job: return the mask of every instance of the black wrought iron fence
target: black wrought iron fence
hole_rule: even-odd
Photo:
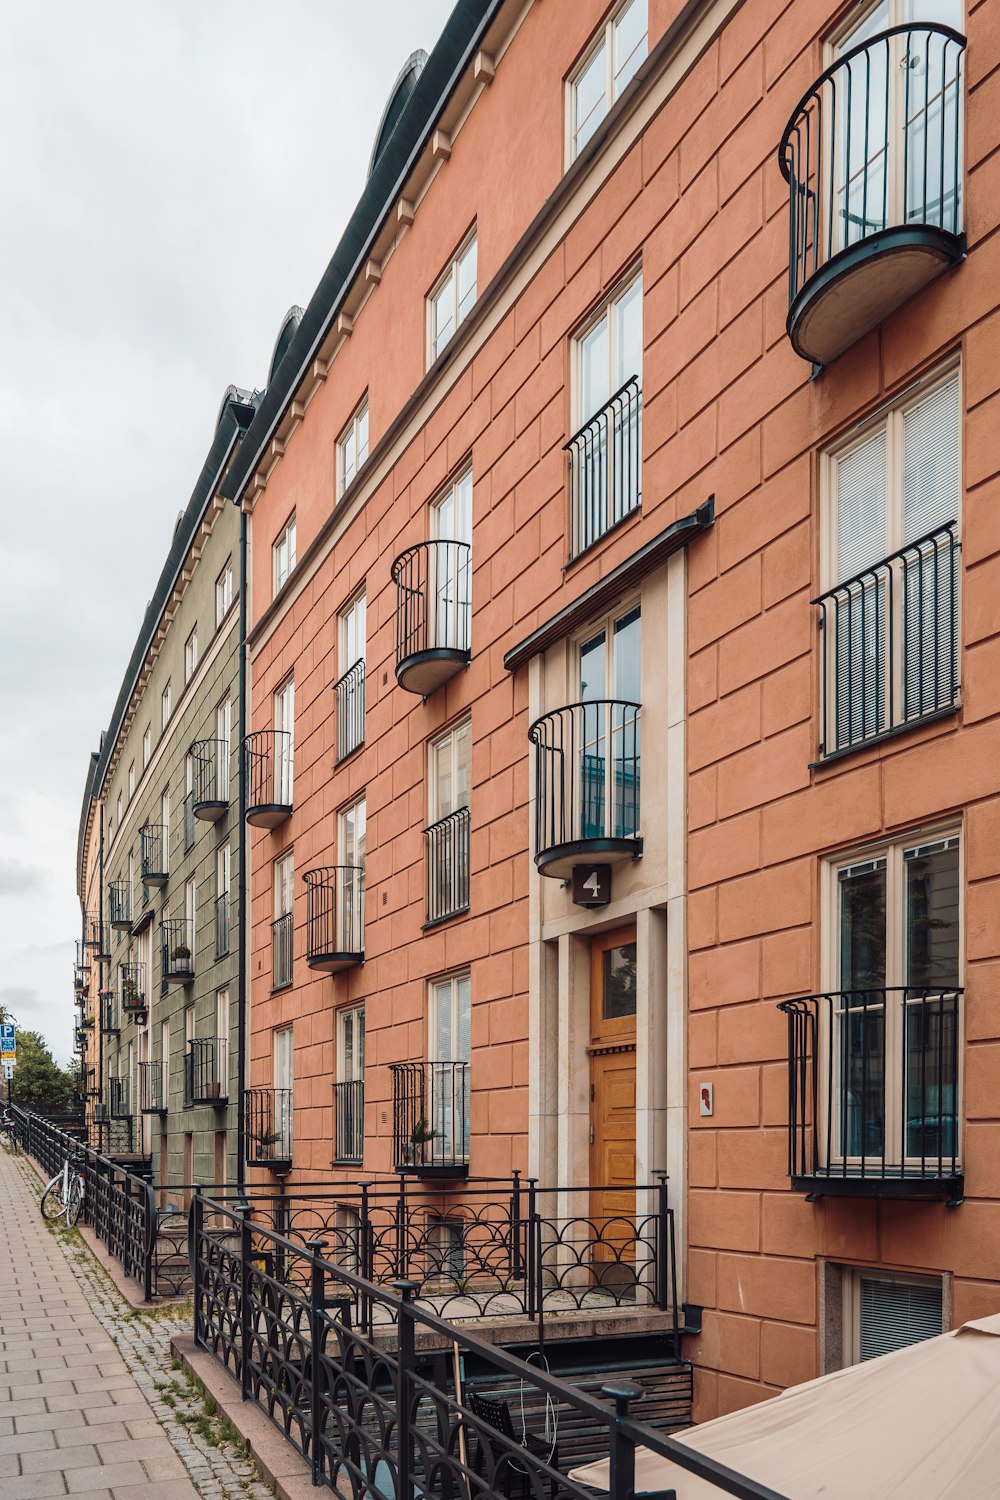
[[[307,890],[306,958],[310,967],[334,971],[364,960],[365,871],[361,865],[318,866],[305,871],[303,877]]]
[[[107,1095],[109,1118],[113,1120],[127,1120],[131,1118],[130,1085],[130,1079],[126,1076],[110,1076],[107,1081]]]
[[[287,1169],[291,1161],[293,1133],[293,1093],[291,1089],[258,1087],[245,1090],[243,1095],[244,1127],[246,1142],[246,1160],[250,1163]]]
[[[603,408],[589,418],[565,446],[569,462],[569,555],[571,559],[579,555],[641,504],[641,425],[642,399],[640,379],[636,374],[615,392]]]
[[[335,1144],[336,1160],[344,1162],[361,1162],[363,1158],[364,1128],[364,1079],[357,1079],[334,1084],[335,1116]]]
[[[186,917],[169,919],[160,923],[161,975],[164,981],[185,984],[193,981],[195,970],[194,939],[194,922]]]
[[[427,923],[438,922],[468,909],[470,900],[470,839],[471,817],[469,808],[463,807],[447,815],[425,829],[427,856]]]
[[[89,915],[87,919],[87,935],[86,942],[92,951],[94,959],[98,962],[106,961],[110,959],[106,926],[99,915]]]
[[[197,1038],[189,1040],[184,1059],[184,1105],[209,1104],[218,1107],[228,1103],[228,1038],[223,1037]]]
[[[108,906],[110,926],[117,930],[126,930],[130,927],[132,919],[132,896],[131,885],[128,879],[119,879],[110,882],[108,886]]]
[[[207,821],[216,821],[227,809],[229,798],[229,745],[227,741],[218,739],[208,739],[194,742],[191,747],[193,790],[193,815]]]
[[[196,822],[194,808],[194,791],[189,791],[184,795],[183,804],[184,850],[189,851],[194,845],[196,834]]]
[[[143,1014],[147,1009],[147,998],[145,992],[145,977],[143,965],[136,963],[119,963],[119,993],[122,1015],[130,1017]]]
[[[662,1432],[629,1418],[629,1404],[642,1394],[638,1387],[607,1387],[604,1402],[491,1344],[414,1302],[413,1284],[399,1278],[391,1290],[357,1275],[332,1259],[321,1235],[304,1246],[257,1222],[253,1204],[244,1209],[197,1194],[192,1209],[191,1234],[194,1274],[195,1338],[239,1384],[244,1399],[253,1401],[311,1465],[313,1480],[355,1500],[421,1494],[448,1500],[494,1500],[516,1481],[527,1495],[589,1500],[592,1492],[567,1477],[560,1466],[556,1442],[504,1436],[488,1421],[462,1371],[474,1367],[487,1383],[500,1381],[529,1396],[527,1406],[573,1415],[589,1437],[590,1451],[574,1453],[574,1460],[611,1456],[610,1494],[617,1500],[630,1500],[634,1490],[635,1446],[642,1445],[746,1500],[782,1500]],[[455,1352],[446,1362],[416,1351],[419,1341]],[[358,1325],[353,1310],[368,1303],[378,1311],[369,1324]],[[390,1328],[391,1338],[372,1336],[371,1326]]]
[[[642,847],[638,837],[640,824],[640,703],[600,699],[575,703],[543,714],[529,726],[529,737],[535,748],[536,805],[535,826],[536,863],[543,869],[565,858],[584,855],[587,850],[606,853]]]
[[[461,1061],[421,1061],[391,1064],[393,1119],[393,1163],[400,1171],[445,1172],[461,1175],[467,1170],[470,1128],[469,1062]]]
[[[392,564],[391,574],[397,589],[396,612],[396,674],[404,679],[420,658],[430,655],[443,659],[468,659],[471,639],[471,546],[466,542],[442,539],[415,544],[399,555]]]
[[[166,1070],[161,1060],[138,1063],[139,1096],[140,1112],[144,1114],[165,1114],[168,1107]]]
[[[294,937],[293,912],[288,912],[272,921],[272,987],[276,989],[291,985],[293,976],[293,943]]]
[[[168,877],[168,829],[166,825],[147,823],[140,828],[140,871],[142,880],[148,885],[162,885]]]
[[[338,763],[354,752],[364,742],[365,730],[365,664],[363,659],[353,664],[342,676],[333,688],[336,700],[336,759]]]
[[[262,730],[247,735],[243,742],[243,767],[246,780],[247,817],[263,826],[274,826],[291,811],[293,791],[293,742],[291,732],[286,730]]]

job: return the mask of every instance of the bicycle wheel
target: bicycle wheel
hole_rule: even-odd
[[[69,1195],[69,1201],[66,1207],[66,1213],[67,1223],[71,1226],[75,1226],[79,1219],[82,1210],[84,1199],[84,1192],[83,1185],[79,1176],[75,1176],[70,1180]]]
[[[56,1220],[64,1214],[66,1206],[63,1198],[62,1187],[62,1174],[60,1174],[50,1182],[43,1193],[40,1206],[43,1219],[51,1222]]]

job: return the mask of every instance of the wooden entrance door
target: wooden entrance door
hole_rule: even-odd
[[[590,1121],[590,1211],[594,1235],[594,1260],[597,1279],[605,1284],[628,1282],[634,1277],[632,1241],[635,1210],[636,1136],[636,934],[634,926],[596,937],[591,945]]]

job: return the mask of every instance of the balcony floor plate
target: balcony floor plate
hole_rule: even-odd
[[[193,969],[188,971],[180,971],[168,972],[165,977],[169,984],[182,985],[193,983],[195,976]]]
[[[142,876],[142,884],[149,887],[157,888],[161,887],[167,883],[168,877],[168,873],[149,873]]]
[[[194,803],[192,808],[193,814],[197,819],[213,823],[218,821],[225,816],[229,805],[227,801],[216,800]]]
[[[254,826],[272,830],[285,821],[291,814],[292,809],[290,805],[284,804],[261,804],[247,809],[246,821]]]
[[[552,846],[536,853],[535,862],[540,874],[559,879],[569,879],[575,865],[589,862],[611,865],[623,863],[636,859],[642,854],[643,842],[641,837],[629,838],[582,839]]]
[[[319,971],[334,973],[362,964],[364,960],[364,953],[340,952],[321,953],[307,956],[307,964],[309,968]]]
[[[466,1179],[469,1174],[468,1162],[458,1164],[449,1165],[433,1164],[424,1165],[416,1164],[396,1164],[394,1169],[397,1174],[432,1179]]]
[[[124,918],[112,919],[109,924],[114,931],[128,931],[132,925],[132,918]]]
[[[962,1199],[964,1192],[964,1175],[960,1173],[937,1176],[899,1175],[877,1176],[873,1174],[862,1177],[858,1175],[827,1175],[791,1176],[792,1191],[805,1193],[812,1198],[823,1196],[948,1200],[956,1202]]]
[[[424,697],[429,696],[469,664],[472,655],[469,651],[450,648],[435,648],[410,654],[397,662],[396,669],[397,682],[402,689]]]
[[[792,345],[800,356],[820,366],[829,364],[960,259],[965,251],[965,238],[928,225],[906,225],[887,229],[839,252],[807,279],[788,310],[787,329]]]
[[[185,1100],[185,1105],[190,1107],[199,1106],[210,1106],[216,1108],[227,1107],[229,1102],[228,1095],[217,1095],[211,1096],[208,1095],[204,1096],[194,1096],[189,1100]]]

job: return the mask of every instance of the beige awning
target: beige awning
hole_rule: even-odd
[[[786,1390],[779,1396],[672,1437],[794,1500],[997,1500],[1000,1495],[1000,1314],[967,1323],[957,1330]],[[636,1492],[675,1487],[678,1500],[720,1500],[723,1491],[642,1447],[636,1451]],[[605,1491],[608,1486],[608,1462],[603,1461],[572,1471],[571,1478]]]

